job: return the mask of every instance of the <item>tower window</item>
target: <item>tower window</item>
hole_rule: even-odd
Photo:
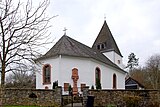
[[[97,45],[97,49],[100,50],[100,45],[101,44]]]
[[[101,48],[104,49],[105,45],[104,47],[104,44],[101,44]]]
[[[97,47],[98,50],[105,49],[106,43],[104,42],[105,43],[98,44]]]
[[[122,63],[120,62],[122,61],[118,60],[118,64]]]

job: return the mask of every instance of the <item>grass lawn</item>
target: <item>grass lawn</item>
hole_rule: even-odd
[[[38,106],[3,106],[6,107],[40,107]]]

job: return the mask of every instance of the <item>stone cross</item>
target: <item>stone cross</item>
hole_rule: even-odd
[[[77,82],[79,78],[78,73],[78,69],[74,68],[73,70],[72,68],[72,72],[73,86],[73,95],[77,95],[78,93],[78,91]]]

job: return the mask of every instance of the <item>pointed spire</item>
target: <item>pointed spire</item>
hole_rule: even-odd
[[[97,50],[98,50],[103,53],[104,52],[114,51],[121,56],[122,56],[120,51],[117,45],[115,39],[114,41],[114,37],[113,37],[111,32],[107,24],[106,20],[105,20],[103,25],[94,43],[92,47],[93,48]]]

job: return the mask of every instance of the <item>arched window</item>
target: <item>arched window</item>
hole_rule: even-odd
[[[96,67],[95,72],[95,78],[96,82],[98,79],[100,82],[101,78],[101,73],[100,68]]]
[[[113,89],[116,89],[117,87],[117,78],[116,74],[113,74]]]
[[[95,82],[96,88],[97,89],[101,89],[102,88],[101,85],[101,73],[100,68],[97,67],[95,70],[95,80],[96,84]]]
[[[43,70],[43,84],[51,84],[51,66],[49,64],[45,64],[47,65],[44,65]]]

